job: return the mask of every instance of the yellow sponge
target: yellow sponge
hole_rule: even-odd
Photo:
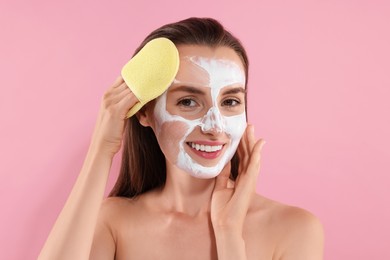
[[[173,42],[166,38],[159,38],[149,41],[122,69],[121,74],[124,80],[133,93],[137,98],[140,101],[134,105],[127,114],[127,119],[133,115],[144,105],[162,94],[170,85],[173,81],[177,73],[179,66],[179,54],[177,49]]]

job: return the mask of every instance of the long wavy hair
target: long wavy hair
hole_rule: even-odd
[[[109,196],[116,196],[132,198],[153,189],[161,187],[165,184],[166,178],[166,166],[165,157],[160,148],[154,133],[150,127],[145,127],[140,124],[137,117],[134,116],[129,118],[125,128],[121,166],[118,178]],[[155,30],[149,34],[136,50],[134,55],[138,53],[145,45],[149,41],[156,38],[163,37],[170,39],[176,46],[181,45],[197,45],[215,47],[223,46],[233,49],[239,56],[244,66],[246,78],[246,88],[248,80],[248,70],[249,64],[247,54],[240,41],[222,26],[217,20],[209,18],[191,18],[181,21],[165,25]],[[235,180],[238,173],[239,158],[236,152],[231,161],[231,173],[230,178]]]

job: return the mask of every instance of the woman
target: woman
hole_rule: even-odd
[[[151,33],[138,48],[136,53],[150,40],[163,36],[174,42],[179,52],[180,60],[179,70],[173,83],[164,94],[147,104],[134,116],[126,121],[125,115],[137,101],[120,76],[104,96],[99,116],[83,168],[66,204],[57,221],[40,255],[40,259],[244,259],[322,259],[323,234],[321,225],[315,217],[304,210],[277,203],[255,193],[256,181],[260,167],[260,154],[264,140],[255,140],[253,126],[246,124],[246,89],[248,74],[248,60],[245,51],[240,42],[213,19],[190,18],[186,20],[164,26]],[[112,160],[123,142],[123,152],[120,176],[109,198],[103,201],[103,195]]]

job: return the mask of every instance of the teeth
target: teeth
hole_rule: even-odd
[[[214,152],[222,149],[222,145],[213,146],[207,145],[201,145],[193,143],[189,143],[192,148],[198,150],[198,151],[209,152]]]

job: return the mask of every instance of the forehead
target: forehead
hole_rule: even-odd
[[[199,45],[178,45],[177,48],[179,52],[179,56],[181,57],[190,56],[196,56],[208,58],[221,59],[229,60],[236,63],[244,70],[244,68],[241,60],[237,53],[231,48],[230,47],[222,46],[214,47]]]
[[[176,76],[176,81],[188,83],[192,83],[195,85],[199,84],[199,85],[212,87],[212,85],[229,85],[233,83],[240,83],[245,86],[245,72],[243,64],[237,53],[232,49],[228,47],[214,47],[195,45],[179,45],[178,48],[180,59],[180,64],[178,72]]]

